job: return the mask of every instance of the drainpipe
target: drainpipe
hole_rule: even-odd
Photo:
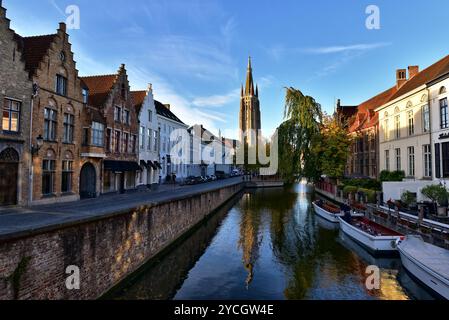
[[[30,108],[31,106],[30,119],[30,135],[29,140],[30,146],[29,144],[30,159],[30,163],[29,182],[29,190],[28,205],[31,205],[33,201],[33,192],[34,172],[33,160],[32,147],[32,138],[33,124],[34,100],[34,96],[35,95],[31,96],[31,103]]]

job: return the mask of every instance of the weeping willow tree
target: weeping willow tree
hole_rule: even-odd
[[[279,146],[279,172],[286,181],[292,182],[301,177],[314,181],[320,176],[319,166],[317,164],[319,160],[317,154],[313,152],[313,143],[319,141],[320,130],[323,117],[321,106],[313,97],[306,96],[300,91],[291,87],[286,89],[286,100],[284,116],[284,123],[278,128]]]

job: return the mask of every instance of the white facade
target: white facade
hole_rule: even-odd
[[[139,114],[139,120],[140,124],[139,133],[139,163],[144,170],[138,174],[137,181],[137,185],[145,185],[149,186],[156,185],[159,183],[160,170],[157,165],[160,162],[159,157],[159,132],[158,119],[153,95],[152,86],[150,85],[148,89]]]
[[[171,161],[174,156],[172,150],[177,143],[175,135],[173,133],[179,130],[186,131],[188,126],[183,123],[168,117],[167,115],[171,113],[168,106],[163,106],[159,105],[159,108],[157,118],[160,134],[160,156],[162,169],[160,173],[160,177],[162,182],[166,181],[166,176],[176,175],[176,179],[180,181],[188,176],[188,164],[182,160],[179,164]]]
[[[432,179],[431,142],[431,118],[429,106],[427,87],[424,85],[390,102],[376,110],[379,114],[380,140],[379,156],[380,162],[380,171],[404,171],[407,179],[428,180]],[[431,161],[424,161],[425,158]]]

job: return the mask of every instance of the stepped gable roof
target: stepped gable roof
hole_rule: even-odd
[[[25,66],[27,71],[32,75],[34,74],[39,67],[40,63],[48,52],[52,44],[57,36],[57,34],[46,35],[27,37],[23,37],[15,33],[15,39],[18,43],[19,47],[22,52],[22,57],[25,62]]]
[[[136,110],[139,115],[141,110],[145,99],[147,95],[147,91],[132,91],[131,94]]]
[[[89,104],[97,107],[101,107],[105,102],[109,94],[115,83],[117,78],[116,74],[112,75],[103,75],[95,76],[81,77],[81,79],[85,85],[89,90]]]

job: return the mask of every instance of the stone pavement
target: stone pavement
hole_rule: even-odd
[[[12,237],[18,237],[33,233],[37,231],[45,231],[68,225],[91,221],[99,218],[122,213],[143,205],[161,202],[192,196],[196,194],[242,183],[242,177],[228,179],[192,186],[166,185],[162,185],[158,191],[135,191],[134,193],[105,195],[98,198],[73,202],[38,206],[26,208],[17,207],[0,209],[0,242]]]

